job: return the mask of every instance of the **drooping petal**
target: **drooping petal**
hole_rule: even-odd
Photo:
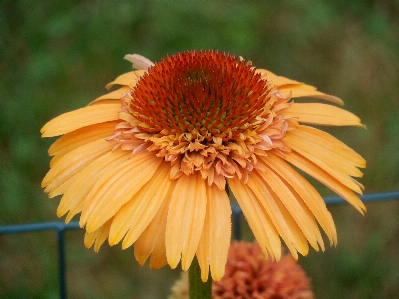
[[[274,86],[275,85],[279,86],[284,85],[292,85],[290,84],[296,85],[300,85],[304,83],[300,82],[281,76],[279,76],[275,74],[270,71],[263,69],[257,69],[257,72],[261,73],[263,79],[271,80]]]
[[[318,252],[318,245],[319,243],[323,249],[324,247],[323,241],[313,215],[306,206],[302,205],[301,204],[281,179],[273,170],[265,166],[266,171],[258,172],[263,179],[266,184],[270,187],[270,191],[274,193],[279,200],[284,205],[285,209],[279,209],[284,210],[286,209],[291,217],[287,217],[293,220],[297,225],[300,229],[303,234],[314,249]],[[296,226],[290,225],[291,228]],[[277,204],[280,203],[276,199]],[[286,221],[288,220],[286,216]]]
[[[190,176],[184,175],[179,178],[172,196],[167,219],[166,234],[165,238],[167,258],[171,268],[175,268],[182,258],[182,268],[185,272],[189,267],[196,252],[201,236],[203,229],[206,211],[207,199],[205,183],[199,173],[197,172]]]
[[[113,121],[118,119],[118,113],[120,109],[120,102],[115,104],[106,104],[89,106],[65,113],[53,119],[44,125],[42,129],[41,128],[42,137],[51,137],[60,135],[68,133],[81,128],[95,124]]]
[[[220,280],[224,274],[231,234],[231,209],[229,199],[225,191],[219,189],[216,185],[207,186],[207,200],[206,213],[204,227],[198,248],[196,253],[201,270],[201,278],[203,282],[207,281],[209,273],[209,265],[211,270],[212,278],[215,281]]]
[[[290,108],[284,111],[283,114],[285,116],[292,117],[296,118],[299,122],[311,124],[321,125],[342,126],[353,126],[366,127],[360,123],[360,118],[346,110],[330,105],[318,103],[293,103]]]
[[[230,187],[241,208],[246,219],[250,227],[266,256],[270,254],[273,259],[279,260],[281,256],[281,243],[279,237],[279,232],[277,232],[276,228],[268,214],[256,195],[252,191],[249,187],[249,184],[244,184],[236,178],[227,179]],[[289,241],[287,244],[293,256],[298,256],[295,249]],[[260,189],[263,186],[259,186]],[[271,216],[275,216],[273,213]]]
[[[340,196],[357,209],[360,213],[364,215],[366,208],[362,201],[346,186],[337,180],[328,173],[318,166],[304,157],[294,152],[290,152],[285,154],[284,159],[305,172],[329,188]]]
[[[363,158],[343,143],[329,134],[314,128],[303,126],[297,126],[299,127],[295,130],[288,132],[284,140],[292,149],[323,169],[336,179],[349,188],[360,194],[362,194],[363,187],[350,176],[362,177],[362,172],[356,167],[364,167],[365,162]]]
[[[86,226],[86,231],[90,232],[95,230],[114,215],[117,211],[139,191],[143,185],[147,183],[153,176],[162,161],[161,159],[154,157],[152,153],[146,153],[135,155],[108,172],[98,180],[89,193],[83,208],[80,220],[80,227]]]
[[[291,253],[296,260],[298,257],[297,251],[303,255],[307,255],[309,248],[308,243],[306,238],[290,215],[285,207],[281,202],[281,200],[277,197],[266,183],[261,176],[261,172],[253,172],[250,177],[247,184],[263,208],[265,212],[271,220],[276,230],[286,244]]]
[[[170,166],[168,163],[164,162],[157,170],[152,179],[123,206],[116,214],[111,227],[109,241],[110,245],[114,245],[118,243],[125,237],[123,241],[122,248],[125,249],[133,244],[155,216],[167,193],[171,182],[169,178]]]
[[[134,254],[141,267],[146,261],[151,254],[150,267],[157,269],[162,267],[167,263],[165,243],[165,235],[168,211],[170,203],[177,181],[173,180],[167,194],[156,215],[134,244]]]
[[[112,135],[114,129],[117,123],[118,122],[106,122],[104,123],[96,124],[82,128],[66,134],[57,139],[50,147],[48,151],[49,155],[52,156],[56,155],[57,159],[64,154],[69,152],[78,147],[88,143],[102,138],[104,139]],[[54,159],[53,163],[56,161]]]
[[[261,157],[260,160],[266,165],[272,168],[279,176],[285,180],[286,184],[291,186],[309,208],[319,223],[326,233],[332,246],[337,243],[337,238],[336,229],[331,215],[327,208],[323,199],[313,186],[303,177],[282,159],[270,153],[267,157]]]
[[[112,145],[102,139],[101,139],[88,143],[77,148],[66,154],[54,164],[50,170],[46,175],[42,182],[42,187],[46,187],[46,191],[49,192],[53,189],[59,186],[65,182],[77,173],[81,169],[86,165],[106,152],[111,150]]]
[[[112,222],[112,218],[111,218],[102,226],[100,227],[96,230],[90,233],[85,233],[84,242],[86,248],[90,248],[94,243],[94,250],[95,252],[99,252],[101,246],[105,241],[108,237],[110,228]]]
[[[57,210],[57,216],[60,217],[69,211],[70,211],[66,219],[67,224],[72,218],[72,217],[82,210],[86,197],[95,184],[104,174],[113,169],[131,156],[129,152],[119,150],[112,152],[107,152],[102,156],[93,161],[80,171],[77,174],[73,179],[73,181],[65,192],[61,200]]]

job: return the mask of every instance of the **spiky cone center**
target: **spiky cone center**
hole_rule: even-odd
[[[295,121],[284,118],[281,112],[289,108],[289,98],[278,92],[271,82],[261,78],[261,74],[256,72],[250,62],[238,61],[237,57],[215,51],[189,51],[167,57],[148,69],[131,90],[123,96],[119,118],[123,121],[115,128],[115,132],[110,140],[116,143],[116,147],[135,152],[146,150],[154,152],[159,157],[171,163],[171,179],[175,179],[183,175],[190,175],[197,171],[201,172],[203,179],[207,179],[209,185],[216,184],[220,189],[224,189],[226,178],[237,177],[245,183],[250,172],[257,167],[257,155],[265,155],[266,150],[277,150],[281,152],[290,150],[282,140],[286,132],[295,128]]]

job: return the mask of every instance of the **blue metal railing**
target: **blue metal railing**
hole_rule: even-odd
[[[57,232],[58,246],[58,250],[59,258],[58,256],[59,270],[59,291],[61,299],[67,299],[66,276],[65,240],[64,236],[67,230],[78,229],[79,227],[78,221],[71,221],[68,225],[61,221],[57,222],[48,222],[28,224],[6,225],[0,226],[0,235],[5,234],[11,234],[29,232],[54,230]],[[367,194],[360,197],[363,202],[374,202],[399,199],[399,191],[394,191],[388,192]],[[233,225],[233,234],[235,239],[241,239],[241,225],[242,211],[238,205],[233,205],[232,208],[233,215],[232,219]],[[323,197],[327,205],[337,205],[346,203],[346,201],[337,196]]]

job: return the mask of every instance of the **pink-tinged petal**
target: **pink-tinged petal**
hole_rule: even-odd
[[[124,60],[125,59],[129,61],[134,65],[131,66],[135,69],[147,70],[149,67],[154,66],[154,63],[145,57],[141,55],[137,54],[128,54],[124,56]]]

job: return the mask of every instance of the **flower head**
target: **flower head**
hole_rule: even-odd
[[[138,70],[121,75],[106,86],[121,85],[118,89],[100,97],[85,107],[59,116],[47,123],[42,129],[43,137],[63,135],[50,147],[51,167],[42,184],[49,196],[63,195],[57,213],[59,217],[68,212],[67,221],[81,211],[80,226],[86,228],[85,245],[97,251],[107,238],[110,246],[122,242],[122,249],[133,245],[136,258],[142,265],[151,254],[150,267],[158,268],[168,264],[174,269],[181,260],[183,271],[188,269],[194,256],[199,260],[203,281],[207,280],[210,268],[213,280],[219,280],[224,274],[231,233],[231,210],[226,188],[226,182],[238,201],[262,250],[273,259],[281,259],[281,238],[295,258],[300,254],[307,255],[310,245],[317,250],[325,248],[316,220],[325,232],[331,244],[337,243],[335,226],[323,200],[316,190],[291,165],[304,171],[334,191],[363,213],[366,208],[354,192],[361,194],[363,187],[352,177],[362,177],[359,167],[365,167],[365,159],[331,135],[308,125],[362,126],[358,117],[338,107],[320,103],[295,103],[292,98],[312,97],[342,105],[341,99],[317,91],[314,87],[276,75],[263,69],[257,69],[250,63],[231,55],[215,51],[190,51],[168,56],[156,64],[137,54],[125,56]]]
[[[249,298],[268,299],[276,298],[299,299],[313,299],[314,295],[311,289],[310,281],[301,266],[289,255],[284,255],[279,262],[266,260],[261,248],[257,243],[239,242],[235,241],[230,246],[226,268],[226,272],[223,278],[219,281],[212,282],[212,298],[217,299]],[[184,272],[181,279],[176,282],[172,288],[172,294],[168,299],[184,299],[189,298],[188,293],[188,276]]]

